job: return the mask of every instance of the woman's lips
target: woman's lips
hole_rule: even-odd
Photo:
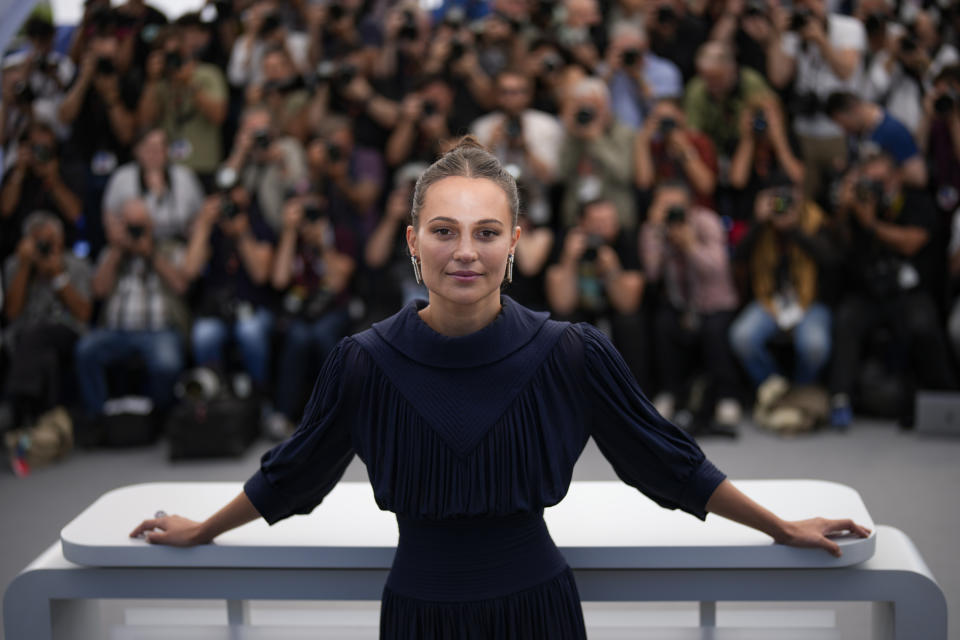
[[[477,279],[482,275],[478,273],[470,271],[457,271],[449,273],[449,275],[458,281],[469,282]]]

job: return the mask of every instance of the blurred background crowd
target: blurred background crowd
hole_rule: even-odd
[[[243,376],[263,408],[264,429],[277,438],[291,432],[326,354],[341,337],[370,325],[427,292],[415,282],[404,238],[416,177],[457,137],[470,132],[503,162],[522,188],[522,230],[509,297],[561,319],[592,322],[607,331],[659,411],[695,433],[731,435],[750,412],[772,427],[797,425],[798,412],[772,411],[790,393],[821,407],[819,422],[847,429],[854,410],[889,415],[910,426],[916,389],[954,389],[960,313],[955,294],[960,263],[960,4],[953,0],[626,0],[215,0],[185,15],[166,15],[141,1],[87,0],[81,23],[67,31],[34,14],[2,60],[0,232],[3,320],[2,410],[10,427],[22,426],[53,407],[71,406],[83,424],[92,424],[132,378],[159,413],[176,404],[177,377],[195,366]]]

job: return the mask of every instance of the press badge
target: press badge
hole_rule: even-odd
[[[91,162],[91,170],[94,175],[105,176],[113,172],[118,164],[117,157],[113,152],[102,150],[94,153]]]
[[[193,147],[189,140],[185,139],[176,139],[171,142],[169,146],[169,152],[170,158],[174,161],[180,162],[186,160],[192,155]]]

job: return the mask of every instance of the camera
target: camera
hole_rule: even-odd
[[[640,60],[642,56],[642,52],[636,48],[628,48],[622,52],[622,64],[627,67],[631,67],[637,64]]]
[[[588,234],[586,242],[586,248],[582,256],[582,260],[586,262],[591,262],[596,260],[599,248],[607,244],[603,236],[596,234]]]
[[[657,22],[662,25],[667,25],[675,22],[678,18],[676,11],[670,6],[660,6],[657,11]]]
[[[453,7],[446,11],[443,21],[444,24],[452,29],[457,30],[463,27],[466,21],[466,15],[464,9],[460,7]]]
[[[957,92],[951,88],[937,97],[934,102],[934,109],[937,114],[944,115],[948,114],[955,109],[957,102]]]
[[[899,48],[902,53],[909,54],[917,51],[919,47],[917,41],[913,37],[909,36],[903,36],[899,42]]]
[[[575,112],[575,119],[578,124],[582,126],[586,126],[593,122],[596,117],[596,111],[593,107],[587,106],[582,106]]]
[[[416,17],[413,11],[408,9],[403,11],[403,24],[398,33],[398,37],[403,40],[415,40],[418,38],[419,34]]]
[[[132,240],[136,241],[143,237],[145,233],[146,229],[144,225],[138,224],[127,224],[127,232],[129,236]]]
[[[252,136],[253,143],[253,147],[258,150],[265,150],[271,145],[271,136],[269,131],[265,129],[261,129],[254,132]]]
[[[304,204],[303,208],[304,216],[309,222],[315,222],[323,216],[323,211],[314,203],[310,203],[308,204]]]
[[[544,71],[547,73],[552,73],[562,68],[563,66],[563,60],[559,55],[553,52],[549,52],[543,56],[541,63]]]
[[[772,211],[775,216],[782,216],[788,213],[794,207],[794,199],[793,194],[788,191],[784,191],[774,195],[772,201]]]
[[[164,68],[167,74],[175,73],[181,69],[184,61],[182,55],[177,51],[167,51],[164,58]]]
[[[331,163],[337,163],[344,159],[345,155],[342,148],[338,145],[329,141],[326,145],[326,149],[327,157]]]
[[[276,11],[268,14],[264,17],[259,30],[258,35],[259,38],[263,39],[267,37],[273,32],[279,28],[282,24],[281,16]]]
[[[855,196],[858,201],[863,201],[872,200],[876,202],[881,202],[885,193],[885,189],[883,183],[877,180],[866,178],[861,178],[857,180],[855,187]]]
[[[506,135],[509,140],[517,140],[521,138],[522,134],[522,125],[520,119],[515,117],[511,117],[506,122],[505,131]]]
[[[661,138],[666,138],[678,125],[677,121],[672,117],[667,116],[660,119],[658,126],[658,131]]]
[[[767,4],[762,0],[748,0],[745,4],[743,16],[748,17],[767,17]]]
[[[47,241],[43,240],[36,240],[35,243],[36,252],[40,257],[45,258],[49,256],[52,252],[53,247],[51,243]]]
[[[768,123],[765,114],[761,108],[755,111],[752,122],[752,128],[755,134],[765,133],[768,128]]]
[[[33,144],[30,148],[35,161],[40,164],[44,164],[50,161],[53,157],[53,151],[49,146],[41,144]]]
[[[428,100],[423,102],[422,107],[422,111],[423,115],[428,117],[436,115],[438,112],[438,108],[435,102]]]
[[[346,11],[343,5],[337,2],[338,3],[331,3],[328,7],[328,13],[331,20],[336,21],[340,20],[346,15]]]
[[[796,10],[792,13],[789,25],[789,31],[798,31],[803,30],[814,17],[812,11],[806,8],[801,8]]]
[[[866,31],[869,36],[877,36],[885,34],[888,19],[886,14],[879,12],[875,12],[866,16],[864,23]]]
[[[451,40],[450,53],[450,58],[453,60],[458,60],[465,54],[466,50],[466,46],[464,42],[459,38],[455,38]]]
[[[669,207],[666,213],[666,221],[667,225],[682,224],[686,222],[686,211],[685,207],[678,205],[674,205]]]
[[[116,68],[112,59],[107,57],[99,57],[96,62],[96,70],[97,74],[106,76],[116,74]]]

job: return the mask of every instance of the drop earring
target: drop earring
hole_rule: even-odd
[[[422,276],[421,271],[420,264],[415,255],[411,255],[411,260],[413,267],[415,279],[417,284],[420,285],[422,282]]]
[[[512,283],[513,269],[515,257],[514,253],[510,253],[508,257],[507,269],[506,278],[507,284]]]

